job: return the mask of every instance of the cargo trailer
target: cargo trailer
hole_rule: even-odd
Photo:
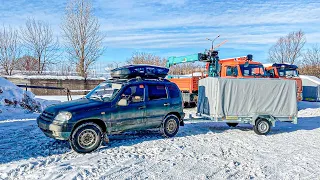
[[[276,121],[289,122],[297,124],[297,99],[296,92],[297,90],[295,81],[291,81],[279,79],[243,79],[227,78],[207,77],[199,81],[199,91],[197,110],[197,115],[198,115],[215,122],[224,122],[231,126],[235,126],[240,123],[245,123],[253,125],[253,129],[257,134],[262,135],[266,134],[270,131],[271,126],[275,126]]]

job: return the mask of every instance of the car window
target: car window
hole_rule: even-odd
[[[271,69],[267,72],[269,73],[269,77],[270,77],[274,78],[275,76],[274,70],[272,69]]]
[[[167,98],[167,94],[166,89],[164,85],[148,85],[148,90],[149,100],[167,99],[165,98]]]
[[[124,98],[127,99],[129,104],[132,103],[143,102],[144,100],[144,85],[140,84],[141,85],[135,85],[129,86],[125,89],[121,95],[121,98],[124,99]]]
[[[238,72],[237,67],[234,67],[228,66],[226,72],[226,76],[237,76],[238,74]]]
[[[264,70],[263,65],[259,64],[252,64],[244,65],[246,64],[242,64],[240,65],[240,69],[241,71],[243,76],[263,76],[265,75],[265,71]]]
[[[169,85],[168,86],[169,94],[171,98],[176,98],[180,97],[180,91],[177,87],[177,86],[171,84]]]

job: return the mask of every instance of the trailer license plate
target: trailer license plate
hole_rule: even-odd
[[[236,116],[226,116],[226,120],[237,120],[239,118]]]

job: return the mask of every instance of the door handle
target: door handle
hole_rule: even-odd
[[[147,107],[145,106],[142,106],[138,107],[138,109],[145,109]]]
[[[169,103],[165,103],[164,106],[169,106],[171,104]]]

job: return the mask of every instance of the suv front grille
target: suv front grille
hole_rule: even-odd
[[[44,111],[41,115],[40,117],[44,120],[47,121],[51,122],[54,118],[54,114],[52,113],[50,113],[46,111]]]

